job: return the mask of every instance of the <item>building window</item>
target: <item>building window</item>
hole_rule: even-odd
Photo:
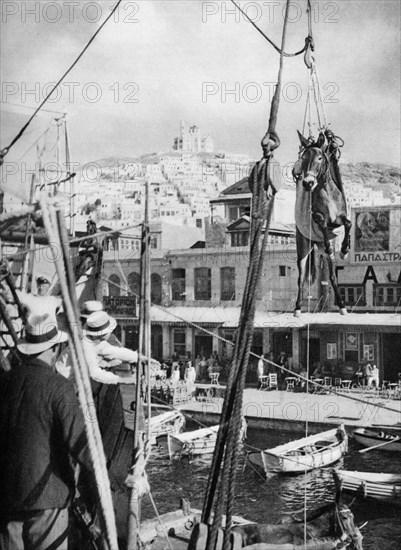
[[[206,267],[196,268],[195,267],[194,272],[195,300],[211,300],[211,269]]]
[[[177,328],[173,330],[173,348],[174,352],[178,354],[180,356],[185,356],[186,354],[186,329]]]
[[[172,270],[172,301],[185,301],[186,281],[186,274],[185,269],[180,268]]]
[[[155,273],[154,273],[152,274],[151,275],[151,302],[155,304],[160,305],[162,302],[162,280],[159,274]]]
[[[281,277],[285,277],[286,275],[286,266],[280,265],[279,268],[279,276]]]
[[[374,284],[373,288],[374,292],[374,305],[377,306],[386,306],[384,305],[393,306],[398,306],[401,302],[401,284]]]
[[[116,274],[111,274],[109,278],[108,288],[109,296],[121,296],[120,279]]]
[[[362,306],[366,305],[365,288],[363,285],[340,285],[339,288],[340,295],[346,305],[353,306],[355,305]]]
[[[220,279],[221,299],[222,301],[231,300],[235,300],[235,267],[224,267],[220,269]]]
[[[201,219],[196,219],[196,227],[198,228],[202,228],[203,224],[202,222],[204,221]]]
[[[353,362],[357,363],[359,361],[360,343],[361,345],[360,334],[358,333],[344,333],[344,360],[346,361]]]
[[[229,209],[229,221],[230,223],[237,220],[238,219],[244,215],[250,216],[250,206],[247,206],[243,205],[241,206],[230,206]]]
[[[150,239],[150,248],[155,249],[157,249],[158,248],[157,243],[157,236],[151,236]]]
[[[138,296],[140,295],[140,275],[137,273],[133,272],[128,275],[128,279],[127,280],[130,292]]]
[[[231,247],[247,246],[249,242],[249,231],[236,231],[232,232],[231,233]]]

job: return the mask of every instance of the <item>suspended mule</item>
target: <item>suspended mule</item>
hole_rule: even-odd
[[[327,259],[330,280],[335,296],[335,302],[341,314],[347,314],[344,302],[339,292],[336,275],[334,269],[334,251],[332,243],[343,226],[344,234],[341,246],[340,256],[345,259],[348,255],[350,244],[350,233],[352,225],[347,216],[347,205],[338,165],[338,142],[330,130],[326,130],[325,134],[320,133],[317,142],[306,139],[302,134],[298,133],[302,148],[298,162],[294,165],[293,176],[296,182],[296,201],[295,212],[298,279],[298,292],[294,315],[300,316],[303,297],[303,286],[308,277],[311,285],[314,281],[316,276],[314,252],[314,247],[323,248]]]

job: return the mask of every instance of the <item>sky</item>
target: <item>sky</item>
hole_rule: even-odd
[[[260,141],[267,129],[272,89],[277,79],[279,55],[228,1],[171,0],[137,1],[124,0],[117,15],[111,19],[67,78],[56,97],[45,108],[68,113],[72,161],[82,163],[111,156],[135,157],[145,153],[169,150],[178,131],[180,120],[199,126],[202,133],[214,136],[215,150],[249,154],[254,160],[261,157]],[[396,0],[320,0],[313,2],[313,30],[316,62],[327,119],[335,133],[344,139],[343,158],[349,162],[369,161],[400,165],[400,3]],[[28,1],[2,0],[1,69],[2,91],[1,147],[5,146],[49,88],[48,84],[56,81],[76,57],[115,4],[108,1]],[[308,75],[302,56],[284,59],[283,87],[277,125],[281,146],[275,156],[282,164],[296,160],[298,149],[296,130],[302,128],[306,99]],[[284,1],[239,2],[268,36],[277,43],[281,41]],[[307,32],[306,0],[293,0],[291,6],[286,51],[293,52],[302,49]],[[43,112],[10,157],[16,159],[29,147],[54,115]]]

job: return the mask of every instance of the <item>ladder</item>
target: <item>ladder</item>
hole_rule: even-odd
[[[10,370],[9,358],[8,357],[10,352],[13,353],[18,342],[22,327],[22,321],[25,320],[26,314],[25,310],[20,301],[16,291],[15,281],[8,264],[5,259],[0,259],[0,283],[2,292],[0,296],[0,367],[4,370]]]

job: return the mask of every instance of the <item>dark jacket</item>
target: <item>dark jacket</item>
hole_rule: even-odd
[[[10,371],[1,375],[0,382],[0,516],[6,517],[14,512],[62,508],[67,506],[74,489],[74,471],[71,465],[70,457],[91,469],[82,413],[72,384],[46,364],[36,359],[17,365]]]

